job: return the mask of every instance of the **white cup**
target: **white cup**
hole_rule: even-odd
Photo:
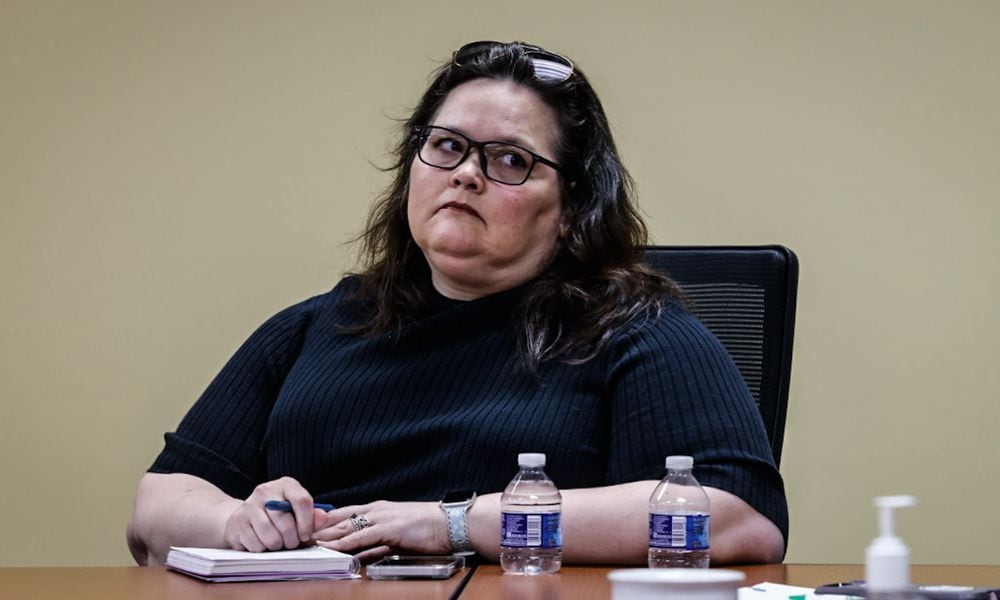
[[[632,569],[616,570],[609,573],[608,577],[612,583],[612,600],[738,600],[738,590],[745,578],[744,574],[738,571],[718,569],[670,568],[672,569]]]

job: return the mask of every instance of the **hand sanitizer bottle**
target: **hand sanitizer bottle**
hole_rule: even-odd
[[[879,536],[874,539],[866,550],[866,578],[867,598],[871,600],[912,600],[920,597],[915,594],[909,578],[910,560],[909,550],[900,537],[895,536],[895,509],[913,507],[917,503],[913,496],[887,496],[875,498],[874,503],[879,510]]]

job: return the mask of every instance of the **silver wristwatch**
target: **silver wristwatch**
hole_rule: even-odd
[[[444,499],[440,501],[440,506],[446,515],[449,537],[454,555],[470,555],[474,553],[469,535],[467,521],[467,513],[476,500],[476,493],[472,491],[457,491],[446,494]]]

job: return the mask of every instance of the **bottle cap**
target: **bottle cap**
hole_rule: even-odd
[[[544,467],[546,463],[546,455],[543,453],[520,453],[518,456],[518,464],[522,467]]]
[[[675,455],[666,457],[666,469],[693,469],[693,457],[682,455]]]
[[[875,498],[874,503],[879,510],[879,536],[874,539],[866,550],[866,586],[870,592],[904,592],[910,588],[909,571],[909,549],[895,533],[895,509],[915,506],[916,500],[911,496],[887,496]]]

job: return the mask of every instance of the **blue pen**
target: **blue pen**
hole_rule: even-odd
[[[271,500],[265,502],[264,509],[291,513],[293,512],[290,503],[286,501]],[[314,503],[313,507],[329,512],[335,508],[332,504]]]

